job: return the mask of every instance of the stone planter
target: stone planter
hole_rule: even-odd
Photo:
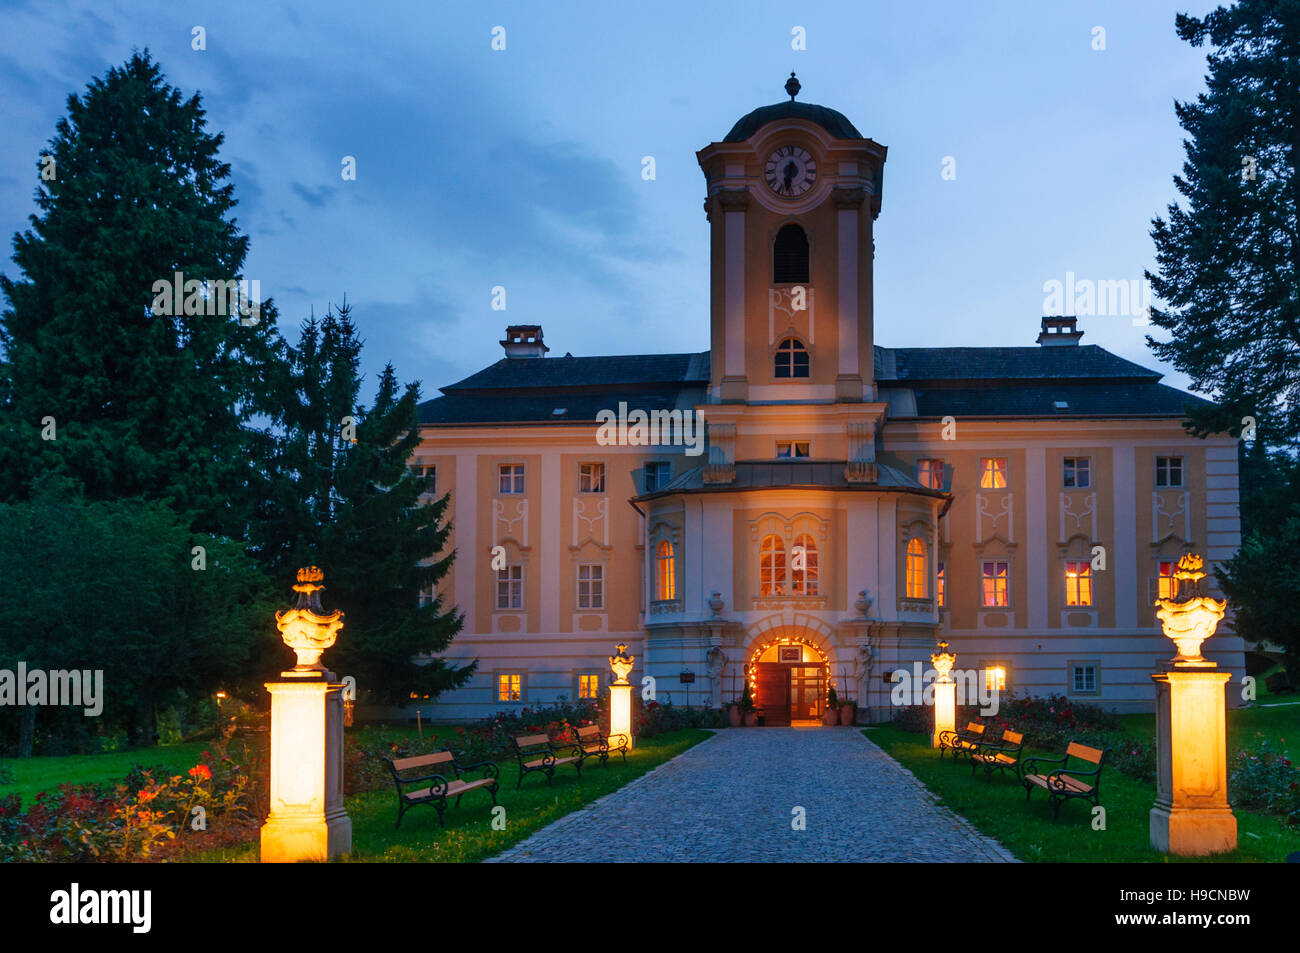
[[[738,705],[730,705],[728,708],[728,718],[730,727],[740,727],[743,723],[743,715]]]
[[[839,724],[839,713],[838,709],[827,708],[824,713],[823,718],[823,722],[824,726],[834,726]]]
[[[839,724],[846,726],[852,726],[855,721],[856,707],[854,703],[843,703],[839,709]]]
[[[756,710],[752,710],[744,714],[744,724],[748,727],[755,727],[758,722],[758,714]]]

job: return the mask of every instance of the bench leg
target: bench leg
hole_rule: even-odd
[[[497,792],[500,784],[494,782],[488,789],[491,795],[494,807],[497,803]]]
[[[395,830],[399,830],[402,819],[406,809],[406,804],[399,804],[399,812],[395,826]]]
[[[1023,782],[1026,792],[1026,802],[1028,803],[1033,789],[1033,785],[1027,782]]]
[[[441,826],[445,827],[444,815],[446,808],[446,800],[444,798],[434,803],[437,811],[440,825]]]
[[[1057,820],[1059,816],[1059,810],[1063,799],[1053,798],[1051,799],[1053,814],[1053,821]]]

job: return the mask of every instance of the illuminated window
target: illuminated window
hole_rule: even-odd
[[[918,537],[914,537],[907,543],[906,558],[906,592],[907,598],[916,599],[923,599],[927,597],[927,549],[923,540]]]
[[[503,464],[498,467],[499,482],[498,489],[499,494],[524,494],[524,466],[520,464]]]
[[[1071,561],[1066,563],[1066,606],[1092,606],[1092,582],[1090,573],[1091,565],[1089,561]]]
[[[604,608],[603,597],[603,566],[599,564],[580,564],[578,568],[578,609],[597,610]]]
[[[775,535],[768,535],[763,538],[760,545],[760,595],[764,596],[781,595],[785,594],[785,556],[783,540]]]
[[[675,599],[675,553],[673,544],[667,540],[660,540],[656,547],[656,599],[661,601]]]
[[[984,669],[985,691],[992,691],[1005,692],[1007,684],[1007,678],[1006,667],[996,663]]]
[[[936,593],[938,606],[942,608],[946,605],[945,597],[945,564],[941,562],[937,564],[937,589]]]
[[[603,463],[580,464],[579,483],[579,492],[586,493],[605,493],[605,467]]]
[[[497,701],[502,702],[518,702],[522,700],[522,685],[523,677],[521,673],[499,673],[497,677]]]
[[[1176,565],[1173,561],[1160,561],[1158,568],[1158,588],[1157,597],[1163,599],[1174,599],[1177,593],[1176,580],[1174,576]]]
[[[801,342],[794,338],[786,338],[781,341],[775,353],[774,360],[774,378],[809,378],[809,355],[807,350]]]
[[[995,607],[1004,607],[1008,605],[1008,575],[1009,563],[1000,561],[987,561],[982,564],[982,600],[984,606]]]
[[[1063,487],[1068,488],[1090,488],[1090,458],[1082,457],[1066,457],[1063,461]]]
[[[778,458],[790,458],[809,457],[810,453],[810,443],[807,441],[778,441],[776,445]]]
[[[793,594],[813,596],[818,593],[819,568],[817,547],[812,537],[806,534],[798,537],[794,540],[791,563],[791,590]],[[798,550],[802,547],[802,553]]]
[[[936,459],[919,459],[917,463],[917,481],[924,487],[931,489],[943,489],[944,465],[942,460]]]
[[[518,609],[522,608],[522,564],[508,565],[497,571],[497,609],[501,610]]]
[[[1175,456],[1169,457],[1156,457],[1156,486],[1160,488],[1181,488],[1183,484],[1183,458]]]
[[[600,676],[596,673],[581,673],[578,675],[577,696],[579,700],[599,699],[600,689]]]
[[[984,489],[1003,489],[1007,487],[1007,458],[982,458],[980,466],[980,487]]]

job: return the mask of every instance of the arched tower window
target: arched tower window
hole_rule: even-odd
[[[813,596],[818,595],[819,568],[818,551],[812,536],[804,534],[797,537],[794,541],[791,578],[791,592],[796,595]],[[802,552],[797,552],[801,546]]]
[[[772,534],[764,537],[760,545],[760,595],[764,596],[785,595],[785,573],[786,567],[784,545],[782,540],[779,536]]]
[[[926,545],[920,537],[914,537],[908,542],[906,554],[906,590],[907,598],[916,599],[922,599],[927,598],[927,560]]]
[[[657,545],[655,558],[656,568],[656,599],[662,601],[675,599],[675,554],[673,544],[668,540],[660,540]]]
[[[795,338],[785,338],[780,342],[774,356],[774,368],[773,377],[778,378],[809,378],[809,354],[802,342]]]
[[[778,231],[773,248],[773,283],[809,283],[809,245],[806,233],[801,226],[789,222]]]

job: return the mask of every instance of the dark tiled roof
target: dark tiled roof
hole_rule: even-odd
[[[644,495],[638,499],[648,499],[663,495],[682,492],[722,492],[755,489],[786,488],[820,488],[842,490],[864,490],[899,489],[914,490],[928,495],[943,496],[940,492],[923,488],[912,476],[894,467],[881,463],[877,464],[877,484],[850,483],[844,476],[845,460],[800,460],[764,460],[735,462],[735,481],[725,484],[704,484],[702,465],[685,471],[663,488]]]
[[[419,407],[420,424],[551,423],[591,423],[594,427],[600,410],[617,410],[620,401],[627,401],[628,407],[646,411],[669,410],[682,405],[679,396],[683,389],[653,393],[618,391],[606,391],[599,393],[566,393],[558,390],[541,394],[524,391],[511,394],[490,394],[453,392],[423,403]],[[704,393],[702,387],[683,403],[689,407],[703,401]]]
[[[542,389],[552,393],[558,388],[615,388],[621,385],[647,386],[664,384],[680,387],[691,384],[706,385],[710,374],[708,351],[693,353],[577,357],[503,358],[492,365],[454,384],[441,388],[442,392]]]
[[[1130,382],[1062,383],[1003,386],[918,388],[914,391],[917,417],[991,417],[1014,416],[1050,417],[1105,416],[1182,416],[1189,406],[1209,406],[1210,402],[1154,381],[1135,380]],[[1057,402],[1064,402],[1066,407],[1056,407]]]
[[[877,380],[908,382],[936,381],[1041,380],[1058,380],[1070,378],[1159,380],[1159,373],[1117,356],[1096,345],[1071,346],[900,348],[875,348]]]
[[[737,121],[723,141],[736,142],[746,140],[765,124],[774,121],[794,118],[807,120],[818,124],[833,136],[842,139],[862,139],[861,134],[843,114],[831,108],[814,104],[791,100],[757,108]]]

